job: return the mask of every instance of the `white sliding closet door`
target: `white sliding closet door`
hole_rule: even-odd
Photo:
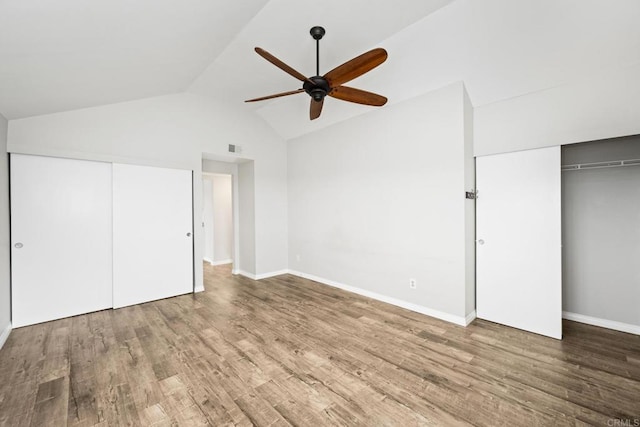
[[[193,288],[192,198],[192,171],[120,164],[113,164],[113,308],[126,306],[192,292]]]
[[[477,317],[559,339],[562,337],[562,300],[561,209],[561,168],[560,147],[547,148],[480,157],[476,158],[476,170],[478,197],[476,205],[477,235],[477,287],[476,291]]]
[[[11,158],[12,324],[16,327],[28,325],[112,307],[112,253],[111,164],[107,163],[26,155],[12,154]]]

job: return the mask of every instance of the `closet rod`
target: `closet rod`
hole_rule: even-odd
[[[627,160],[608,161],[600,162],[586,163],[578,164],[562,165],[561,170],[564,171],[570,171],[588,169],[610,168],[615,167],[636,166],[640,165],[640,159],[629,159]]]

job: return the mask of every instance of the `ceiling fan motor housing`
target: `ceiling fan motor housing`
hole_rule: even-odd
[[[330,92],[330,87],[326,79],[319,76],[315,76],[310,78],[304,82],[303,87],[306,93],[310,95],[312,99],[318,102],[322,101],[326,95]],[[311,84],[312,81],[315,84]]]

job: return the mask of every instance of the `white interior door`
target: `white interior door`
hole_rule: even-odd
[[[116,308],[192,292],[193,286],[192,200],[192,171],[119,164],[113,164],[113,306]]]
[[[111,164],[78,160],[11,154],[11,163],[12,325],[16,327],[47,321],[112,307],[112,251]]]
[[[476,170],[478,197],[476,205],[477,231],[477,317],[559,339],[562,337],[562,287],[561,224],[561,167],[560,146],[541,149],[480,157],[476,158]]]

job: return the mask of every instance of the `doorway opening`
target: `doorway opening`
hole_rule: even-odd
[[[255,260],[254,171],[254,160],[203,153],[201,174],[198,178],[198,217],[196,222],[198,226],[195,252],[200,264],[196,266],[197,282],[201,283],[195,291],[206,290],[206,285],[216,278],[220,278],[230,274],[243,274],[243,270],[254,271]]]
[[[234,235],[233,224],[233,179],[231,174],[203,173],[202,177],[203,201],[202,223],[204,235],[203,260],[213,266],[233,264],[234,259],[233,250]]]

